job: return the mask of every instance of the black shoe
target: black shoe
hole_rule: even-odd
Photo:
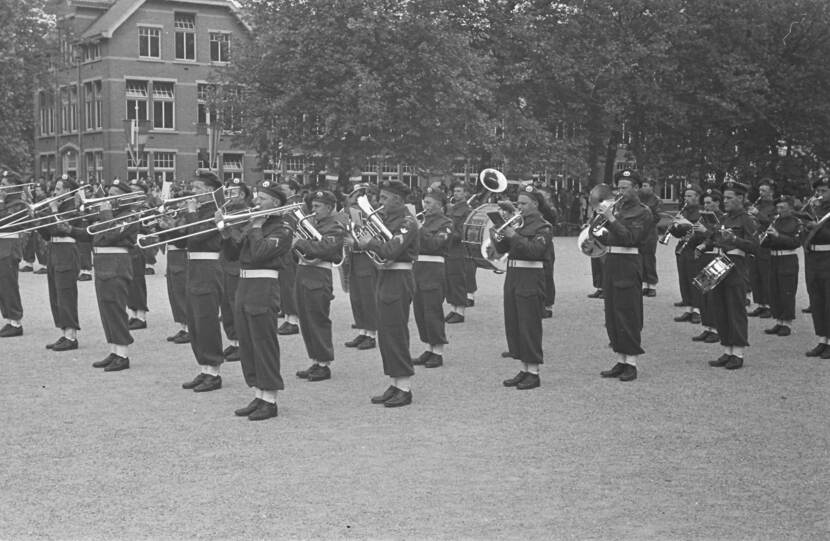
[[[782,326],[783,325],[777,324],[772,327],[764,330],[763,332],[770,335],[774,334],[778,334],[778,333]]]
[[[367,338],[360,343],[355,349],[361,350],[365,350],[372,349],[376,347],[376,339],[372,337],[367,336]]]
[[[646,297],[655,297],[657,296],[656,291],[657,290],[649,288],[645,290],[644,291],[643,296]]]
[[[411,364],[415,366],[421,365],[425,365],[426,361],[429,359],[433,352],[428,351],[424,351],[421,355],[416,358],[411,358]]]
[[[598,289],[592,293],[587,295],[588,298],[604,298],[604,293],[602,289]]]
[[[221,389],[222,385],[222,381],[221,376],[214,376],[205,374],[205,378],[197,386],[193,388],[194,392],[207,392],[215,390]]]
[[[51,349],[56,352],[73,350],[77,350],[79,346],[77,339],[73,340],[62,337],[63,339],[55,343]]]
[[[92,276],[89,274],[85,273],[81,273],[78,277],[78,281],[84,282],[87,281],[92,281]]]
[[[511,352],[507,351],[501,353],[501,357],[504,358],[515,358],[515,357]]]
[[[693,313],[691,312],[685,312],[679,316],[674,317],[673,320],[676,322],[684,322],[689,321],[692,319]]]
[[[434,368],[439,367],[443,365],[443,356],[433,353],[431,353],[429,358],[424,363],[425,368]]]
[[[778,336],[783,337],[789,336],[791,333],[791,331],[790,327],[785,325],[781,325],[780,328],[777,333]]]
[[[186,344],[191,342],[191,337],[188,331],[180,331],[180,334],[171,341],[176,344]]]
[[[248,415],[248,419],[252,421],[257,421],[266,420],[278,416],[278,409],[276,403],[270,403],[260,399],[260,404],[256,407],[258,408]]]
[[[403,391],[396,388],[394,395],[383,403],[384,407],[390,408],[403,406],[410,405],[412,401],[412,395],[411,391]]]
[[[134,317],[129,319],[128,324],[129,329],[132,330],[146,329],[147,325],[146,321]]]
[[[732,356],[728,354],[724,353],[716,360],[708,361],[708,364],[713,367],[723,367],[728,363]]]
[[[258,398],[254,398],[246,407],[240,408],[234,411],[234,415],[241,417],[245,417],[249,415],[255,411],[258,407],[261,401],[262,400]]]
[[[687,304],[682,301],[676,301],[678,302],[674,302],[673,305],[675,307],[684,307],[688,306]]]
[[[546,319],[551,318],[553,314],[552,309],[545,309],[542,316],[542,319]]]
[[[624,363],[617,362],[611,369],[601,372],[600,375],[605,378],[615,378],[620,376],[624,371],[627,365]]]
[[[15,337],[23,335],[23,330],[22,326],[14,326],[10,324],[6,324],[0,331],[0,337]]]
[[[708,336],[704,339],[704,343],[719,343],[720,341],[719,334],[715,332],[710,331]]]
[[[167,337],[166,340],[169,342],[174,342],[177,337],[179,337],[183,334],[185,334],[185,330],[179,330],[176,334]]]
[[[331,379],[331,372],[329,366],[316,365],[316,369],[313,370],[308,373],[308,381],[312,382],[317,381],[322,381],[326,380]]]
[[[223,356],[227,362],[236,362],[240,361],[240,355],[238,346],[228,346],[223,352]]]
[[[62,343],[63,341],[68,340],[63,336],[62,335],[59,339],[52,343],[50,343],[46,345],[46,349],[52,350],[50,349],[52,349],[57,345]]]
[[[182,384],[182,389],[193,389],[202,383],[207,376],[208,375],[204,373],[200,373],[192,380],[188,382]]]
[[[296,372],[296,376],[302,379],[308,379],[310,373],[316,370],[319,365],[320,364],[314,363],[309,368],[305,370],[301,370]]]
[[[388,400],[392,398],[397,390],[397,387],[391,386],[386,389],[382,395],[374,396],[370,398],[371,404],[383,404]]]
[[[464,323],[466,317],[456,312],[452,312],[444,319],[447,324]]]
[[[818,357],[828,348],[827,344],[819,343],[813,348],[805,353],[806,356],[811,357]]]
[[[830,346],[829,346],[824,349],[824,351],[818,356],[822,359],[830,359]]]
[[[747,313],[748,318],[749,317],[756,317],[760,316],[764,309],[762,307],[758,306],[753,310]]]
[[[30,265],[24,265],[24,266],[19,268],[19,272],[23,272],[24,273],[29,272],[33,272],[33,267]]]
[[[295,324],[287,323],[289,322],[284,322],[278,329],[278,335],[294,335],[299,333],[299,326]]]
[[[32,273],[38,275],[43,275],[48,274],[48,270],[47,267],[42,267]]]
[[[623,373],[619,375],[619,380],[624,382],[631,381],[637,379],[637,367],[627,364],[626,363]]]
[[[529,375],[529,372],[521,371],[516,375],[512,378],[503,381],[503,386],[508,387],[515,387]]]
[[[122,357],[115,354],[111,363],[107,365],[104,369],[105,372],[119,371],[127,369],[130,367],[129,358]]]
[[[359,346],[366,338],[370,338],[366,335],[362,334],[358,335],[353,339],[344,343],[345,347],[353,348]]]
[[[699,342],[703,342],[707,338],[710,333],[710,331],[709,330],[705,330],[700,334],[693,337],[692,336],[692,341]]]
[[[117,356],[112,353],[102,360],[92,363],[93,368],[104,368],[108,366],[113,360]]]
[[[701,322],[701,317],[699,313],[693,312],[689,320],[690,323],[695,324],[700,324]]]
[[[521,390],[527,390],[536,388],[540,386],[540,375],[531,373],[528,372],[526,376],[516,385],[516,389]]]
[[[473,307],[475,306],[475,302],[474,299],[472,299],[468,298],[465,303],[465,306],[468,307]]]
[[[156,274],[154,268],[152,267],[145,267],[144,275],[154,275]]]
[[[809,306],[801,310],[803,314],[804,313],[812,313],[812,309],[811,306]]]
[[[740,369],[743,365],[743,358],[732,355],[728,361],[724,366],[725,369],[730,370]]]
[[[767,319],[771,318],[772,316],[770,308],[766,307],[764,307],[758,317],[760,318]]]

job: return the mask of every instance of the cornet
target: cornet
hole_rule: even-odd
[[[667,227],[666,231],[663,235],[658,242],[663,245],[667,245],[671,236],[671,232],[670,231],[673,224],[681,218],[683,217],[682,213],[686,208],[688,204],[685,200],[681,207],[673,218],[671,223]]]
[[[521,228],[524,223],[523,216],[518,212],[516,212],[500,226],[493,231],[494,240],[501,242],[504,238],[503,232],[506,228],[510,227],[517,228]]]

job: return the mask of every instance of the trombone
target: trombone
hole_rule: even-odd
[[[49,208],[54,203],[60,204],[65,200],[71,197],[84,188],[80,187],[63,194],[42,200],[42,201],[31,204],[27,204],[27,208],[13,213],[6,217],[1,219],[2,225],[0,225],[0,229],[4,229],[10,227],[29,226],[30,224],[44,220],[54,216],[55,214],[38,217],[34,215],[40,210],[44,208]],[[72,212],[76,212],[73,208]],[[65,214],[66,212],[57,214]]]
[[[105,203],[117,203],[135,204],[146,199],[146,195],[141,192],[128,192],[130,193],[119,194],[115,195],[89,199],[81,198],[82,202],[79,209],[82,213],[88,210],[92,207],[98,206]],[[97,212],[101,212],[99,208]]]

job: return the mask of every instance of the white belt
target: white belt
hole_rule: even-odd
[[[332,268],[332,263],[327,261],[307,260],[301,258],[298,265],[329,269]]]
[[[796,249],[792,249],[790,250],[771,250],[771,252],[770,252],[772,256],[780,256],[797,255],[797,251]]]
[[[609,246],[608,246],[608,253],[617,254],[638,255],[640,250],[636,247]]]
[[[431,255],[418,255],[417,260],[419,262],[423,262],[444,263],[445,259],[443,256]]]
[[[540,269],[544,268],[544,262],[540,261],[521,260],[515,259],[508,259],[508,267],[521,268],[536,269]]]
[[[96,254],[129,254],[128,248],[122,247],[95,246],[92,251]]]
[[[394,262],[382,267],[381,266],[381,270],[412,270],[412,262]]]
[[[61,236],[54,236],[56,237],[51,237],[50,241],[54,243],[76,243],[76,239],[72,238],[73,237]]]
[[[180,247],[174,246],[170,244],[167,245],[167,250],[170,251],[183,251],[186,249]]]
[[[725,251],[720,248],[717,248],[712,252],[718,255],[729,255],[745,257],[746,253],[742,250],[738,249],[734,249]]]
[[[279,274],[277,270],[267,269],[240,269],[240,278],[268,278],[277,279],[279,278]]]
[[[830,244],[812,244],[814,245],[810,245],[810,251],[821,252],[825,252],[830,251]]]
[[[220,253],[216,252],[188,252],[188,260],[219,260]]]
[[[20,238],[20,233],[18,232],[8,232],[6,233],[0,233],[0,239],[16,239]]]

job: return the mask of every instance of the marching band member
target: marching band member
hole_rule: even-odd
[[[278,416],[276,400],[277,391],[285,388],[280,372],[280,352],[277,329],[280,287],[278,276],[286,252],[291,251],[292,231],[280,215],[254,217],[242,230],[240,235],[231,235],[227,227],[222,230],[222,250],[225,258],[230,261],[238,261],[240,265],[240,278],[234,301],[235,318],[242,369],[246,384],[254,390],[254,399],[245,407],[235,410],[235,415],[254,421],[264,420]],[[256,204],[260,210],[267,210],[286,205],[285,194],[272,182],[264,179],[257,187]],[[216,212],[217,225],[222,221],[221,211]]]
[[[220,262],[223,272],[223,294],[221,304],[221,323],[230,344],[223,351],[223,356],[227,362],[240,361],[238,334],[235,327],[235,297],[239,281],[239,274],[240,264],[238,260],[229,260],[223,251],[220,255]],[[252,195],[247,185],[239,178],[235,176],[227,186],[233,189],[229,202],[226,200],[225,212],[237,212],[251,207]]]
[[[680,219],[673,221],[669,228],[671,235],[679,239],[675,251],[680,293],[682,306],[689,308],[684,313],[673,318],[677,322],[690,322],[694,324],[700,324],[700,293],[692,284],[692,280],[699,269],[699,264],[695,257],[695,250],[697,246],[703,239],[703,229],[700,225],[696,230],[695,224],[700,222],[700,198],[702,191],[699,186],[690,183],[685,186],[683,206],[680,213]]]
[[[813,185],[818,199],[815,211],[817,220],[813,220],[805,224],[808,233],[804,241],[805,257],[805,270],[807,289],[809,295],[814,331],[820,342],[805,354],[813,358],[819,356],[823,359],[830,359],[830,347],[827,342],[830,337],[830,220],[826,219],[830,216],[830,179],[825,177],[816,181]]]
[[[106,358],[91,365],[96,368],[103,368],[108,372],[128,369],[130,365],[129,354],[129,345],[133,343],[128,324],[127,308],[129,284],[133,277],[133,269],[129,249],[135,245],[138,232],[138,224],[132,224],[93,235],[93,252],[95,272],[95,290],[106,339],[110,347],[110,353]],[[131,206],[104,201],[99,204],[98,218],[103,221],[121,217],[126,221],[132,213]],[[132,193],[128,184],[116,178],[112,182],[108,190],[108,196],[122,195]]]
[[[77,246],[79,254],[79,265],[80,269],[78,277],[78,281],[92,281],[92,264],[93,260],[92,239],[90,236],[89,240],[85,240],[78,239]],[[85,185],[84,195],[87,199],[93,197],[93,190],[91,185],[80,181],[79,185]],[[81,223],[75,222],[75,226],[81,226]]]
[[[521,370],[513,378],[503,381],[503,385],[521,390],[529,390],[540,386],[539,366],[543,363],[542,338],[542,320],[545,308],[545,279],[544,262],[549,253],[553,233],[552,226],[542,218],[540,207],[544,206],[544,196],[530,184],[521,188],[516,204],[522,223],[520,227],[508,222],[497,231],[491,228],[490,237],[498,253],[508,253],[508,266],[503,288],[503,301],[506,338],[510,355],[521,363]]]
[[[771,257],[769,247],[757,247],[755,253],[748,258],[749,268],[749,277],[753,299],[756,304],[756,308],[748,313],[748,317],[772,318],[770,307],[771,298],[770,287],[770,273]],[[748,213],[755,218],[758,223],[758,230],[763,231],[768,229],[776,210],[774,184],[770,178],[762,178],[758,186],[759,196],[756,202],[748,207]]]
[[[128,322],[130,330],[147,329],[146,314],[148,310],[147,295],[147,288],[145,274],[146,259],[145,250],[136,245],[130,248],[131,261],[133,266],[133,277],[129,286],[127,307],[133,313]],[[144,180],[134,179],[130,183],[131,190],[138,193],[144,193],[145,197],[143,204],[133,208],[137,211],[147,210],[153,207],[152,201],[149,194],[149,188]],[[140,225],[138,233],[146,233],[147,229]]]
[[[223,287],[223,274],[219,259],[219,251],[221,247],[221,236],[218,230],[186,239],[188,261],[187,268],[187,320],[191,337],[191,347],[201,372],[192,380],[182,384],[182,388],[191,389],[195,392],[207,392],[219,389],[223,386],[219,368],[224,361],[219,313]],[[193,193],[205,196],[202,201],[192,198],[185,202],[184,222],[191,223],[213,218],[218,208],[212,197],[206,197],[223,186],[214,172],[199,169],[191,183]],[[212,222],[203,222],[186,229],[187,234],[216,228]],[[159,218],[164,229],[172,226],[172,220]]]
[[[378,342],[385,374],[393,381],[383,394],[372,397],[371,402],[389,407],[407,406],[412,403],[411,377],[414,373],[409,352],[409,339],[408,322],[414,287],[412,264],[418,257],[418,222],[408,211],[404,204],[410,189],[400,181],[382,181],[380,188],[380,203],[382,207],[383,223],[393,236],[389,240],[374,239],[368,231],[362,232],[357,243],[360,249],[369,249],[390,263],[379,269],[377,288],[375,295],[378,321]]]
[[[443,349],[447,342],[443,309],[445,281],[444,264],[447,250],[453,229],[453,221],[445,216],[443,210],[447,198],[441,189],[428,188],[423,201],[423,221],[419,229],[419,254],[413,266],[415,289],[413,300],[413,310],[421,342],[425,343],[428,348],[417,358],[412,360],[412,365],[423,365],[427,368],[441,367],[443,363]]]
[[[278,330],[280,335],[292,335],[299,334],[299,323],[297,306],[294,296],[294,286],[297,263],[293,250],[289,250],[284,256],[283,268],[280,272],[280,289],[281,311],[285,316],[285,320]],[[287,204],[292,204],[304,201],[298,183],[294,180],[289,180],[279,185],[286,195]]]
[[[378,271],[376,266],[365,252],[357,247],[351,235],[347,235],[344,240],[351,251],[351,264],[349,268],[349,289],[350,303],[355,324],[358,334],[355,338],[345,343],[345,347],[355,347],[361,351],[376,348],[377,323],[375,295]],[[365,194],[373,205],[377,207],[377,193],[375,188],[368,184],[357,184],[347,198],[347,209],[352,225],[362,225],[362,218],[360,210],[356,207],[355,202],[358,196]]]
[[[723,196],[719,190],[711,188],[707,188],[703,197],[703,210],[715,216],[710,224],[702,224],[705,229],[704,238],[698,243],[695,253],[698,264],[696,268],[702,269],[717,257],[716,249],[712,246],[707,247],[706,241],[720,225],[723,215],[720,207]],[[692,337],[692,341],[708,343],[719,343],[720,338],[716,330],[716,315],[712,302],[712,293],[700,294],[700,314],[703,331],[698,335]]]
[[[177,344],[186,344],[191,342],[187,319],[187,262],[186,239],[166,244],[166,259],[167,263],[166,276],[166,282],[168,298],[174,322],[179,325],[179,330],[172,335],[167,337],[167,341]],[[171,197],[182,197],[186,193],[182,190],[178,190],[175,185],[171,192]]]
[[[343,256],[343,241],[345,229],[335,216],[336,198],[331,191],[316,191],[310,197],[314,222],[314,226],[323,238],[319,240],[299,238],[294,244],[294,251],[300,254],[299,262],[294,280],[294,294],[298,311],[301,332],[308,356],[313,364],[307,369],[296,372],[297,377],[313,382],[326,380],[331,378],[330,364],[334,359],[330,313],[330,304],[333,299],[332,264],[341,263]]]
[[[23,332],[22,322],[23,310],[19,288],[19,266],[22,255],[22,249],[19,238],[20,234],[15,232],[15,226],[9,226],[0,233],[0,312],[7,323],[0,331],[0,338],[21,336]],[[10,216],[20,216],[21,212],[29,209],[22,198],[24,189],[22,180],[14,173],[4,171],[0,184],[4,189],[0,189],[0,225],[14,219]]]
[[[643,296],[650,297],[656,296],[656,288],[658,281],[656,262],[656,253],[658,241],[657,225],[660,220],[660,213],[662,205],[661,199],[657,197],[653,190],[654,186],[652,180],[644,179],[639,192],[640,201],[648,207],[652,214],[652,223],[648,230],[648,234],[641,253],[643,265],[643,288],[642,292]]]
[[[744,200],[749,187],[745,185],[731,180],[722,185],[725,213],[720,227],[705,244],[707,248],[716,247],[736,265],[711,292],[712,305],[716,315],[716,326],[724,352],[717,360],[709,361],[709,366],[722,367],[730,370],[742,368],[744,359],[744,348],[749,345],[748,340],[747,315],[745,307],[747,280],[747,266],[746,255],[757,248],[757,240],[755,234],[758,223],[744,210]]]
[[[467,287],[465,269],[465,251],[462,243],[464,223],[471,212],[471,207],[467,204],[468,192],[466,183],[460,181],[453,184],[452,190],[453,194],[448,206],[446,215],[454,222],[454,229],[445,264],[446,280],[446,295],[447,301],[451,306],[451,310],[444,321],[451,324],[465,322],[465,309],[467,305]]]
[[[799,267],[797,250],[800,246],[802,226],[800,221],[794,214],[794,201],[792,197],[782,196],[776,202],[777,214],[762,237],[761,247],[769,249],[771,254],[770,265],[770,299],[772,317],[777,321],[773,327],[763,330],[767,334],[774,334],[778,336],[789,336],[791,332],[790,325],[795,316],[795,298],[797,290]]]
[[[586,295],[590,298],[604,298],[603,283],[603,264],[605,257],[599,257],[591,258],[591,262],[592,284],[595,289],[593,293]],[[596,216],[599,203],[613,198],[612,190],[607,184],[602,183],[593,187],[589,193],[589,203],[593,210],[594,214],[592,218]]]
[[[77,331],[80,330],[78,311],[78,290],[77,279],[80,268],[79,255],[77,245],[78,240],[90,241],[91,237],[86,231],[85,226],[81,227],[78,221],[66,222],[72,214],[64,214],[76,209],[76,198],[66,198],[50,204],[50,210],[55,214],[62,213],[63,219],[55,224],[39,229],[41,235],[49,244],[47,270],[47,278],[50,306],[55,327],[62,330],[62,335],[57,341],[47,344],[46,348],[56,352],[78,349]],[[55,183],[54,196],[58,197],[67,194],[79,186],[71,179],[65,175]]]
[[[622,381],[631,381],[637,378],[637,357],[644,353],[641,344],[641,333],[643,324],[642,267],[639,250],[645,240],[652,222],[650,210],[638,200],[637,190],[641,181],[637,171],[623,170],[616,175],[617,191],[620,198],[617,205],[607,205],[602,214],[607,221],[604,228],[600,228],[598,238],[608,249],[604,265],[605,323],[612,350],[617,354],[618,362],[609,370],[601,372],[601,376],[618,378]]]

